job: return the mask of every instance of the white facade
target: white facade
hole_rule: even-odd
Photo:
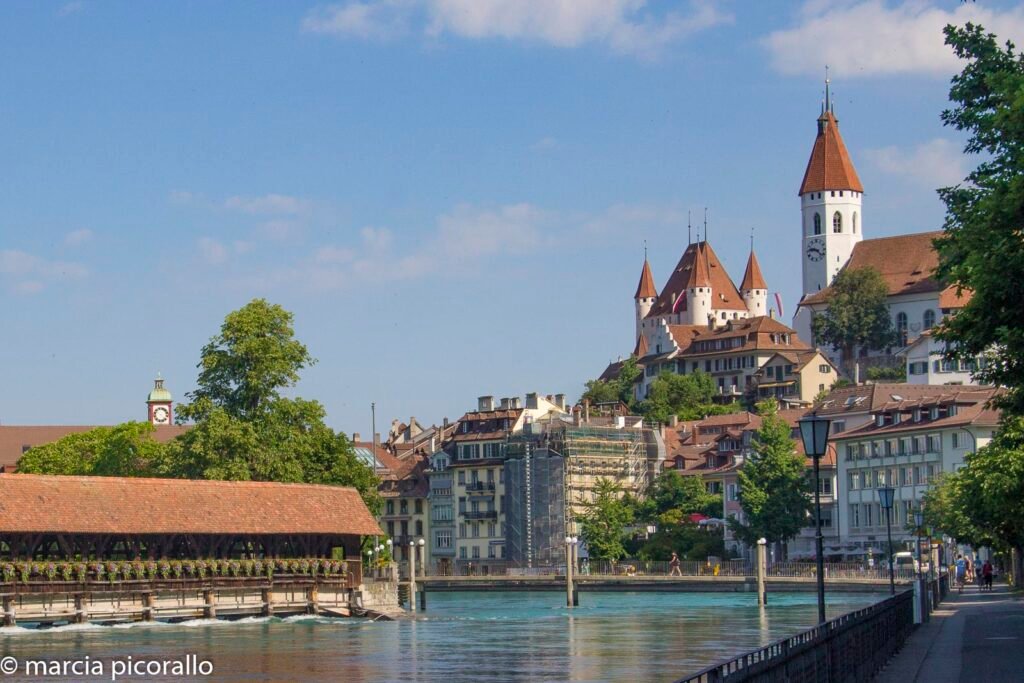
[[[801,194],[802,232],[803,291],[806,296],[815,293],[829,286],[837,273],[850,258],[854,246],[862,238],[862,193],[851,190],[824,190]]]
[[[639,297],[635,299],[635,310],[636,314],[635,325],[635,338],[639,338],[643,333],[644,320],[650,311],[656,301],[656,297]]]
[[[946,385],[978,385],[971,372],[978,362],[964,364],[960,361],[949,361],[942,358],[944,344],[935,339],[931,334],[922,334],[912,343],[898,354],[905,359],[908,383],[913,384]]]

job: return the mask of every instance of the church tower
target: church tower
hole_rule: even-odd
[[[755,255],[752,247],[740,289],[740,292],[750,317],[767,316],[767,306],[768,288]]]
[[[151,424],[155,426],[163,426],[173,424],[173,416],[172,395],[163,385],[164,380],[159,373],[157,377],[154,381],[154,388],[148,395],[147,399],[148,411],[148,419]]]
[[[863,189],[838,129],[838,123],[830,97],[828,79],[826,79],[826,95],[821,115],[817,118],[817,135],[799,192],[802,215],[802,238],[801,242],[803,282],[803,295],[809,295],[828,287],[837,273],[848,262],[855,244],[862,239],[862,214],[861,205]]]
[[[636,316],[635,336],[638,340],[642,334],[644,318],[648,315],[656,300],[658,295],[654,282],[650,266],[645,253],[645,259],[637,289],[634,297]]]

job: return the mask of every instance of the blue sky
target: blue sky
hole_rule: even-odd
[[[938,121],[956,64],[938,33],[943,23],[974,18],[1002,36],[1024,40],[1024,10],[1011,2],[670,2],[634,0],[365,0],[335,3],[147,3],[73,1],[0,3],[0,293],[6,324],[0,348],[0,424],[103,423],[145,418],[144,397],[159,370],[178,399],[194,385],[199,351],[228,312],[261,295],[295,312],[297,333],[318,359],[295,392],[324,402],[334,428],[369,433],[369,402],[377,401],[379,430],[394,417],[430,422],[461,415],[482,394],[566,393],[578,397],[584,382],[633,346],[633,295],[647,241],[655,279],[661,287],[686,244],[688,210],[699,225],[708,206],[711,242],[736,280],[742,276],[752,227],[765,276],[791,315],[800,287],[798,187],[814,137],[825,63],[830,63],[839,124],[865,187],[863,230],[867,238],[939,228],[944,214],[933,188],[954,182],[970,167],[957,136]]]

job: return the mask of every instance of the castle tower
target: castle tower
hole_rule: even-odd
[[[851,256],[854,245],[862,239],[862,200],[863,188],[841,137],[830,97],[828,79],[826,79],[826,99],[817,122],[817,134],[799,192],[802,215],[802,253],[803,295],[809,295],[826,288]]]
[[[740,292],[750,317],[763,316],[767,315],[767,305],[768,289],[753,249],[751,250],[742,283],[740,287]]]
[[[687,319],[683,323],[694,325],[708,325],[714,314],[712,304],[712,287],[708,257],[706,251],[706,242],[698,242],[696,246],[697,251],[693,266],[690,270],[686,290],[686,296],[689,302]]]
[[[154,380],[154,387],[148,395],[147,399],[148,411],[148,419],[151,424],[155,426],[173,425],[173,416],[172,395],[163,385],[164,381],[158,372],[158,377]]]
[[[643,321],[650,311],[654,304],[658,295],[649,263],[645,254],[645,259],[637,289],[634,298],[635,302],[636,318],[635,335],[638,340],[642,335]]]

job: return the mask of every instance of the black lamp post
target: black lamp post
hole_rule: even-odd
[[[830,424],[830,419],[819,417],[814,413],[799,420],[800,433],[806,455],[812,458],[814,466],[814,481],[816,544],[818,609],[819,623],[825,623],[824,571],[823,554],[823,541],[821,527],[820,483],[819,464],[820,458],[826,454]]]
[[[917,573],[919,582],[923,579],[922,566],[923,561],[921,543],[921,532],[924,522],[924,518],[923,511],[918,507],[913,514],[916,531],[916,537],[918,561]]]
[[[888,543],[890,589],[891,595],[895,595],[894,572],[894,560],[891,530],[891,511],[894,501],[895,489],[892,487],[882,487],[877,489],[880,505],[885,510],[886,518],[887,537]]]

